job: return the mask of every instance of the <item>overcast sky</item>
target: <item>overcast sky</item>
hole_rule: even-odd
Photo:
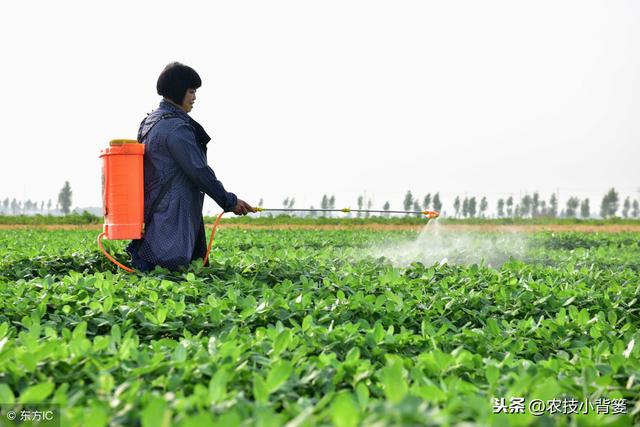
[[[387,200],[398,209],[407,189],[419,196],[439,191],[448,210],[456,195],[488,196],[492,202],[498,197],[539,191],[545,199],[558,190],[562,200],[571,195],[592,198],[592,210],[608,188],[615,186],[623,196],[640,197],[640,2],[628,1],[301,1],[132,1],[86,2],[56,1],[4,2],[0,5],[1,80],[4,100],[1,104],[0,198],[54,199],[66,179],[72,184],[74,206],[101,206],[99,151],[113,138],[135,138],[139,122],[161,100],[154,90],[158,75],[166,64],[177,60],[195,68],[203,80],[192,115],[210,132],[209,162],[228,190],[255,205],[261,197],[267,207],[280,207],[284,197],[296,197],[296,207],[318,206],[323,193],[335,194],[338,207],[355,206],[357,196],[366,193],[378,207]],[[204,211],[218,212],[219,208],[209,201]]]

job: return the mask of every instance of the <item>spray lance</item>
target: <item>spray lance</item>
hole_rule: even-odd
[[[308,209],[286,208],[280,208],[276,209],[256,207],[256,212],[271,211],[281,211],[286,212],[290,211],[311,212],[336,212],[349,213],[353,212],[358,213],[376,213],[387,214],[391,213],[404,214],[420,214],[425,216],[429,219],[433,219],[439,217],[439,212],[427,210],[421,211],[402,211],[380,210],[369,210],[345,208],[337,209]]]

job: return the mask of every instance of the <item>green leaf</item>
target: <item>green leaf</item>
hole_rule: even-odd
[[[278,336],[275,341],[273,351],[275,355],[280,355],[288,346],[291,340],[291,331],[288,329],[284,329]]]
[[[330,412],[333,425],[337,427],[355,427],[359,424],[360,418],[360,410],[351,393],[346,392],[342,392],[336,395],[332,403]]]
[[[396,360],[382,369],[382,382],[385,395],[390,402],[395,403],[401,402],[408,392],[408,385],[404,377],[404,371],[401,361]]]
[[[145,312],[145,318],[149,320],[152,323],[156,325],[159,325],[160,323],[154,314],[153,314],[149,312]]]
[[[165,307],[160,307],[156,312],[156,317],[158,324],[164,324],[165,321],[168,313],[168,309]]]
[[[141,416],[142,427],[169,427],[171,424],[171,411],[164,399],[157,397],[151,397],[150,401],[142,411]]]
[[[95,403],[88,411],[85,416],[84,421],[85,425],[93,427],[103,427],[108,425],[109,417],[108,410],[105,408]]]
[[[608,322],[613,326],[614,326],[617,324],[617,320],[618,320],[616,312],[612,310],[613,311],[609,311],[607,315]]]
[[[240,423],[236,419],[232,419],[227,412],[219,418],[217,423],[214,422],[212,418],[212,414],[208,413],[200,413],[189,417],[184,419],[177,427],[206,427],[215,426],[234,427],[238,427]],[[233,413],[237,418],[237,413]]]
[[[0,338],[4,337],[6,336],[9,329],[9,323],[5,322],[4,321],[1,325],[0,323]]]
[[[176,347],[173,353],[173,360],[179,363],[182,363],[186,361],[187,355],[187,350],[181,343],[176,346]]]
[[[214,375],[210,381],[209,386],[209,398],[211,401],[211,403],[217,403],[221,401],[226,397],[227,391],[227,383],[229,378],[229,374],[223,369],[219,369]]]
[[[14,404],[15,400],[14,394],[13,393],[11,389],[8,385],[4,383],[0,383],[0,403],[10,405]]]
[[[313,320],[312,316],[308,315],[303,319],[302,325],[302,329],[303,331],[307,331],[309,329],[313,326]]]
[[[121,332],[120,328],[118,324],[114,324],[111,328],[111,337],[112,339],[115,344],[120,344],[121,340]]]
[[[72,333],[72,337],[74,340],[85,337],[87,328],[87,322],[82,321],[74,329]]]
[[[362,411],[366,411],[369,401],[370,392],[366,385],[363,383],[359,383],[356,387],[356,393],[358,401],[359,404]]]
[[[43,402],[46,398],[50,396],[54,389],[55,385],[51,382],[45,382],[47,383],[42,383],[26,388],[21,394],[19,398],[19,403],[38,403]]]
[[[111,310],[111,309],[113,305],[113,299],[110,295],[105,298],[105,299],[102,306],[103,310],[105,313]]]
[[[500,372],[499,368],[494,365],[488,365],[485,370],[485,375],[489,383],[492,385],[496,383],[500,376]]]
[[[261,376],[256,374],[253,379],[253,392],[255,401],[259,403],[264,404],[268,402],[269,395],[269,391],[264,380]]]
[[[270,407],[259,407],[255,409],[255,411],[256,427],[281,427],[284,423],[284,419],[283,415],[278,414]]]
[[[356,363],[360,358],[360,351],[358,347],[353,347],[347,354],[345,358],[345,362],[352,364]]]
[[[274,392],[286,382],[291,374],[293,367],[292,363],[284,360],[279,361],[274,363],[266,378],[266,386],[269,393],[270,394]]]

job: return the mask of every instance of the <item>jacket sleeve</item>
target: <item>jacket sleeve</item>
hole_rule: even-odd
[[[190,180],[196,185],[199,190],[204,192],[209,196],[226,212],[232,211],[237,203],[237,198],[235,194],[226,191],[223,185],[216,177],[215,173],[207,164],[207,160],[203,152],[195,141],[193,130],[186,123],[175,128],[167,137],[167,146],[170,154]]]

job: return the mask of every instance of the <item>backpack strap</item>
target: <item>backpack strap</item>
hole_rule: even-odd
[[[169,112],[171,113],[165,113],[160,116],[153,121],[148,128],[146,122],[149,116],[149,113],[147,116],[140,124],[138,133],[137,140],[142,143],[143,141],[156,124],[158,124],[161,120],[165,119],[174,118],[178,118],[177,114]]]
[[[167,179],[162,186],[159,193],[144,218],[145,228],[149,226],[153,218],[153,214],[168,191],[171,183],[177,174],[177,171]],[[176,118],[179,116],[173,113],[164,113],[154,121],[147,127],[146,121],[149,115],[141,122],[138,133],[138,141],[142,142],[153,128],[157,124],[163,119]]]
[[[169,189],[170,185],[178,173],[176,172],[166,180],[162,186],[158,195],[151,206],[144,218],[145,228],[149,226],[153,218],[153,214],[156,210],[158,206],[167,193]]]

